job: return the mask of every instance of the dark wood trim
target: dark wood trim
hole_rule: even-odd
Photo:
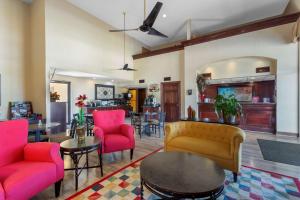
[[[134,60],[147,57],[163,54],[172,52],[182,50],[184,49],[183,45],[176,45],[178,46],[174,46],[160,49],[152,51],[150,51],[145,53],[137,54],[132,56]]]
[[[190,40],[188,40],[181,42],[181,44],[176,46],[164,48],[144,53],[133,55],[133,60],[138,59],[168,53],[176,51],[182,50],[185,48],[183,47],[194,45],[211,41],[221,39],[238,35],[265,29],[290,23],[295,22],[300,16],[300,12],[295,13],[286,15],[281,15],[260,20],[256,21],[225,29],[221,30],[194,38]]]
[[[299,12],[287,15],[281,15],[264,19],[252,22],[237,26],[229,28],[202,36],[197,37],[183,42],[181,43],[185,46],[189,46],[197,44],[211,41],[215,40],[234,36],[246,33],[265,29],[290,23],[295,22],[300,16],[300,12]]]
[[[68,103],[67,101],[68,105],[68,120],[67,124],[70,124],[71,122],[71,82],[69,81],[53,80],[49,83],[54,83],[67,84],[68,90]]]

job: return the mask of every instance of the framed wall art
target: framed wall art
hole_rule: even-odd
[[[111,85],[105,85],[99,84],[95,84],[95,99],[97,100],[101,100],[114,99],[115,95],[115,86]]]

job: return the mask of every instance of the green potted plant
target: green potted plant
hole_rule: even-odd
[[[236,122],[236,117],[238,116],[242,116],[242,107],[241,105],[235,97],[234,95],[226,96],[218,95],[216,98],[215,104],[215,109],[219,119],[224,120],[224,123],[233,124],[237,123]]]
[[[215,112],[217,116],[220,121],[223,121],[223,105],[225,100],[224,96],[220,95],[216,95],[218,96],[215,98],[214,106],[215,108]]]
[[[76,98],[76,102],[75,104],[79,109],[78,127],[76,128],[76,132],[78,139],[79,144],[85,140],[85,126],[84,109],[83,109],[86,105],[85,101],[87,100],[87,96],[85,94],[83,95],[78,95],[80,96]]]

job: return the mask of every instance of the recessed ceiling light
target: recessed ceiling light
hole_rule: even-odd
[[[163,14],[162,17],[165,18],[168,16],[165,14]]]

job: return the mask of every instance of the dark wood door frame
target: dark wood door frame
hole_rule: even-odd
[[[68,97],[68,120],[67,124],[70,124],[71,120],[71,83],[72,82],[68,81],[53,80],[49,83],[54,83],[67,84],[68,90],[68,95],[67,93]]]
[[[178,118],[180,119],[181,115],[181,82],[179,81],[170,81],[166,82],[161,82],[161,110],[164,111],[164,97],[163,92],[164,94],[163,87],[164,89],[163,85],[173,83],[178,84],[179,87],[178,88],[179,99],[177,100],[179,101],[178,105],[179,103],[178,107],[179,109],[178,114],[179,112],[178,116],[179,114]]]

